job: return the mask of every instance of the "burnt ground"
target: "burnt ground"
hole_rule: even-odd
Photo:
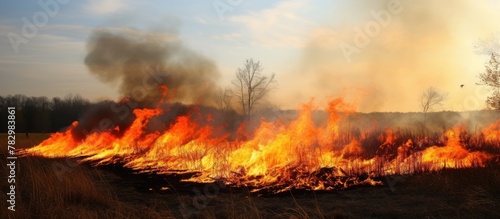
[[[89,164],[76,164],[71,160],[34,157],[23,157],[18,159],[16,170],[16,212],[7,211],[6,199],[0,199],[1,211],[1,218],[500,218],[500,169],[497,165],[486,168],[462,169],[448,169],[438,172],[380,178],[385,184],[377,187],[361,186],[332,191],[313,191],[295,190],[278,194],[260,193],[250,193],[250,188],[223,187],[218,184],[178,183],[183,174],[172,176],[149,174],[137,174],[118,165],[112,166],[94,167]],[[0,187],[3,192],[8,192],[6,159],[0,159],[1,166],[0,171],[1,178]],[[2,156],[6,155],[3,149],[5,145],[0,142]],[[164,186],[172,189],[161,190]],[[26,144],[33,145],[33,141]]]
[[[394,176],[383,178],[384,186],[358,186],[342,190],[328,191],[316,191],[294,190],[278,194],[262,193],[250,193],[251,188],[239,187],[224,187],[219,184],[179,183],[180,176],[167,176],[151,174],[137,174],[117,166],[93,167],[89,165],[70,166],[68,160],[31,157],[19,158],[20,170],[18,178],[19,203],[17,212],[8,214],[8,218],[51,218],[55,217],[69,218],[77,214],[81,218],[305,218],[500,218],[500,172],[499,168],[450,169],[435,173],[418,174],[411,176]],[[162,190],[165,185],[173,189]],[[2,184],[2,191],[8,189]]]
[[[114,179],[114,185],[120,200],[133,203],[147,203],[153,200],[173,200],[168,202],[168,206],[176,214],[187,217],[204,217],[210,215],[221,217],[239,218],[242,214],[262,217],[297,218],[477,218],[500,217],[500,173],[497,168],[487,169],[465,169],[459,170],[451,169],[436,173],[429,173],[410,176],[392,176],[379,179],[384,182],[384,186],[359,186],[341,190],[331,191],[316,191],[294,190],[278,194],[262,193],[250,193],[250,188],[233,188],[220,186],[220,184],[174,183],[166,177],[162,178],[174,189],[164,191],[156,189],[146,190],[144,185],[148,185],[148,180],[138,184],[133,184],[131,179],[126,180],[128,185],[123,184],[123,176]],[[151,176],[151,179],[161,181],[162,176]],[[148,178],[142,175],[141,180]]]

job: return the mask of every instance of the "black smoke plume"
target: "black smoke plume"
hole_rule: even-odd
[[[212,105],[211,101],[216,89],[216,84],[219,74],[216,66],[213,61],[194,51],[183,46],[182,41],[173,33],[149,32],[143,32],[133,29],[109,29],[103,28],[93,31],[87,44],[88,53],[84,62],[92,74],[96,76],[102,81],[113,86],[118,86],[120,94],[124,97],[128,97],[146,107],[156,104],[161,93],[155,88],[160,85],[166,85],[168,88],[170,100],[185,103],[193,103],[203,105]]]
[[[133,29],[121,29],[101,28],[95,30],[91,35],[87,44],[88,53],[85,59],[85,63],[91,73],[101,81],[110,85],[118,87],[122,100],[118,102],[109,101],[100,103],[85,113],[79,121],[79,125],[73,130],[73,136],[80,139],[93,132],[110,131],[120,136],[131,124],[135,117],[132,111],[136,108],[152,108],[161,107],[164,113],[151,119],[146,129],[147,132],[162,131],[169,128],[170,124],[175,121],[178,116],[186,115],[201,124],[209,122],[200,114],[201,110],[210,114],[217,120],[211,122],[220,127],[234,129],[231,125],[223,125],[235,123],[227,121],[227,115],[214,109],[212,102],[216,93],[216,84],[219,74],[214,62],[202,55],[184,46],[175,33],[169,32],[143,32]],[[164,89],[159,89],[161,85],[166,85],[166,96],[161,95]],[[235,115],[230,118],[234,119]]]

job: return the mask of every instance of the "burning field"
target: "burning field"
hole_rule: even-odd
[[[213,1],[214,15],[187,17],[182,11],[193,6],[180,3],[163,5],[187,24],[183,31],[175,18],[165,18],[159,27],[149,31],[128,27],[138,6],[131,2],[126,3],[89,1],[98,7],[84,7],[95,12],[84,15],[93,18],[83,24],[58,24],[44,29],[55,35],[41,34],[39,41],[61,40],[66,43],[35,46],[24,53],[17,47],[29,45],[25,30],[45,26],[33,14],[35,26],[26,24],[21,28],[23,36],[13,33],[6,22],[1,28],[11,31],[7,36],[19,60],[2,61],[14,82],[1,85],[14,90],[15,80],[34,80],[25,84],[26,89],[43,85],[50,97],[29,97],[23,94],[42,92],[38,88],[15,95],[0,96],[0,121],[9,125],[0,129],[7,133],[7,145],[0,141],[1,151],[8,159],[1,161],[8,180],[0,185],[8,194],[8,212],[1,211],[3,218],[373,218],[500,218],[500,57],[496,40],[479,40],[475,47],[477,55],[488,55],[489,61],[478,69],[482,59],[471,55],[469,41],[485,36],[485,29],[497,26],[497,12],[482,13],[488,6],[461,2],[453,6],[432,1],[381,1],[370,3],[355,1],[346,5],[304,1],[268,3],[233,1]],[[79,76],[48,73],[46,79],[23,75],[39,67],[51,71],[60,67]],[[52,58],[52,65],[45,64],[37,49],[57,48],[64,47],[59,58]],[[149,5],[139,24],[158,19],[155,14],[165,11],[149,1],[140,4]],[[95,27],[100,21],[93,20],[123,9],[123,14],[104,24],[119,22],[119,26]],[[96,98],[93,102],[72,93],[60,99],[57,88],[83,92]],[[250,7],[239,15],[227,15],[227,21],[221,13],[236,13],[239,3]],[[232,66],[244,55],[253,55],[260,59],[246,58],[240,67]],[[78,47],[71,60],[65,56],[72,46]],[[18,63],[36,63],[25,68]],[[69,31],[76,31],[63,37],[58,35]],[[324,11],[331,6],[335,11]]]
[[[498,216],[498,200],[494,194],[499,190],[500,120],[492,120],[498,114],[485,112],[470,113],[469,118],[457,113],[429,113],[427,125],[398,127],[392,124],[412,116],[389,113],[382,115],[357,113],[340,98],[334,99],[321,108],[312,101],[302,105],[298,111],[284,112],[277,116],[266,113],[256,119],[228,120],[222,111],[197,105],[184,105],[169,102],[169,88],[163,86],[158,88],[161,97],[154,108],[137,108],[124,120],[103,120],[99,109],[85,116],[85,120],[76,121],[64,131],[52,134],[37,145],[20,151],[30,166],[25,168],[35,172],[36,166],[48,166],[43,173],[54,172],[64,185],[74,183],[80,187],[79,183],[70,178],[77,177],[96,187],[87,193],[98,192],[101,183],[119,196],[114,198],[98,198],[101,194],[85,198],[107,206],[119,199],[129,204],[121,204],[120,211],[140,205],[135,202],[156,203],[147,210],[151,217],[168,214],[174,217],[236,217],[238,211],[244,211],[244,217],[273,217],[336,218],[422,216]],[[117,106],[132,105],[131,99],[122,99]],[[129,217],[139,217],[141,210],[134,216],[133,210],[125,214]],[[47,157],[58,165],[42,164]],[[116,124],[103,129],[103,121]],[[42,181],[49,176],[34,174]],[[69,160],[80,163],[66,167]],[[377,200],[383,200],[386,206],[378,206]],[[411,209],[424,209],[419,213],[411,213]],[[70,185],[68,192],[75,193]],[[479,128],[476,124],[488,124]],[[442,124],[439,120],[449,121]]]
[[[352,128],[346,130],[346,120],[353,120],[351,107],[341,99],[335,99],[327,103],[325,110],[327,118],[320,124],[314,121],[313,114],[318,108],[313,101],[302,105],[295,119],[286,122],[279,118],[269,121],[263,118],[255,125],[249,124],[247,120],[237,125],[236,129],[231,131],[230,124],[216,120],[220,115],[205,112],[197,106],[181,106],[184,112],[171,112],[177,107],[161,100],[156,108],[140,108],[133,110],[133,114],[127,123],[103,130],[96,130],[85,135],[78,134],[82,129],[80,122],[74,122],[66,131],[54,134],[38,145],[20,152],[27,156],[39,156],[51,158],[77,158],[82,162],[89,162],[96,166],[120,164],[139,173],[150,173],[160,175],[185,175],[179,182],[191,182],[208,183],[219,182],[231,187],[248,187],[253,192],[263,191],[277,193],[298,189],[311,190],[336,190],[358,185],[383,185],[382,181],[375,180],[385,176],[432,172],[444,169],[481,168],[498,163],[500,154],[500,120],[492,122],[487,126],[473,133],[468,132],[466,124],[457,124],[439,133],[418,134],[405,130],[390,128],[380,131],[375,124],[365,130]],[[168,88],[162,87],[163,96],[168,94]],[[128,100],[124,100],[118,104],[126,105]]]
[[[451,118],[439,128],[430,129],[428,120],[435,119],[425,113],[422,118],[405,125],[389,125],[383,120],[361,121],[352,104],[347,103],[341,98],[333,98],[320,107],[314,100],[301,105],[297,111],[291,111],[291,116],[279,110],[238,116],[233,110],[212,108],[209,102],[215,95],[217,73],[212,62],[203,56],[183,47],[179,41],[161,35],[146,33],[134,30],[116,31],[103,29],[95,31],[88,44],[89,50],[85,62],[90,71],[106,83],[118,83],[124,98],[117,102],[106,102],[94,107],[62,132],[56,133],[38,145],[21,151],[22,155],[55,158],[76,158],[81,162],[87,162],[97,166],[117,164],[140,173],[148,173],[160,175],[180,175],[179,182],[217,183],[232,187],[247,187],[252,192],[282,193],[291,190],[330,190],[343,189],[359,185],[384,185],[378,178],[386,176],[430,172],[451,168],[481,168],[498,161],[500,153],[500,121],[495,113],[482,122]],[[148,65],[156,66],[154,72],[141,66]],[[249,91],[242,96],[252,96]]]
[[[227,105],[226,91],[216,91],[218,74],[215,65],[207,58],[182,46],[178,39],[132,30],[121,32],[102,29],[94,32],[90,39],[85,63],[92,74],[105,83],[118,85],[122,98],[117,101],[104,101],[93,105],[68,127],[18,151],[26,162],[32,178],[41,182],[29,184],[24,195],[40,196],[40,190],[49,191],[42,197],[58,196],[64,204],[80,196],[82,203],[92,200],[105,206],[122,206],[111,217],[144,217],[132,206],[141,205],[154,217],[165,214],[165,209],[151,206],[164,205],[174,217],[238,217],[238,205],[244,205],[245,217],[320,217],[361,217],[438,216],[455,217],[461,215],[499,216],[498,201],[500,150],[500,116],[496,111],[421,113],[356,113],[357,107],[342,96],[325,100],[312,99],[292,110],[261,107],[258,111],[247,106],[260,99],[252,99],[251,88],[263,97],[269,89],[257,85],[270,84],[275,76],[267,77],[257,74],[258,83],[241,90],[242,114]],[[50,168],[66,189],[59,191],[43,183]],[[396,210],[371,209],[380,197],[397,196],[389,202]],[[92,210],[86,217],[100,217],[108,211]],[[240,83],[252,81],[254,76],[237,75]],[[252,60],[246,62],[247,71],[256,65]],[[218,108],[211,101],[218,97],[221,101]],[[62,160],[78,163],[73,165],[60,164]],[[266,202],[274,198],[280,198],[274,205]],[[424,212],[412,213],[413,208],[422,208]],[[294,203],[292,213],[285,209],[290,209],[289,203]],[[434,209],[433,205],[441,205],[441,209]],[[80,185],[79,180],[92,187]],[[440,199],[450,194],[451,199]],[[105,190],[95,189],[103,185]],[[100,192],[108,194],[101,198]],[[226,211],[216,210],[222,206]],[[369,193],[365,198],[361,193]],[[43,164],[52,161],[52,165]]]

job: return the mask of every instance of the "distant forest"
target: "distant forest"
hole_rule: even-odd
[[[0,96],[0,125],[0,132],[7,132],[7,118],[8,116],[7,107],[16,107],[16,132],[19,133],[31,132],[40,133],[50,133],[60,131],[67,127],[74,121],[78,120],[86,110],[96,104],[78,95],[73,95],[69,94],[63,98],[55,97],[51,99],[44,96],[42,97],[28,97],[24,95],[18,95]]]
[[[78,95],[67,95],[63,98],[57,97],[50,99],[46,97],[31,97],[19,95],[0,96],[0,132],[4,133],[7,132],[7,118],[8,116],[7,107],[16,107],[16,133],[52,133],[65,130],[72,122],[77,121],[87,112],[91,109],[103,103],[112,103],[111,99],[93,102]],[[440,132],[450,128],[458,124],[462,124],[472,131],[490,124],[500,119],[500,113],[496,110],[485,110],[481,111],[459,112],[444,111],[424,114],[420,112],[410,112],[406,113],[390,112],[356,113],[349,115],[348,119],[341,122],[341,128],[345,131],[357,129],[358,130],[367,130],[375,128],[381,129],[392,128],[408,128],[414,131],[436,131]],[[278,117],[285,121],[290,121],[296,118],[298,112],[294,110],[280,110],[277,115],[275,110],[264,109],[256,112],[255,119],[264,117],[268,121],[272,121]],[[323,112],[314,112],[313,117],[316,124],[322,123],[328,119],[328,115]]]

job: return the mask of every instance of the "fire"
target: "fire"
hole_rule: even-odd
[[[460,141],[460,135],[465,132],[459,127],[457,127],[452,130],[448,130],[445,134],[448,140],[444,147],[433,146],[428,148],[423,151],[422,155],[422,159],[424,163],[431,164],[430,167],[432,169],[440,169],[440,164],[444,168],[461,168],[474,166],[478,166],[482,165],[482,161],[492,158],[492,155],[488,154],[484,152],[477,151],[471,152],[467,150],[463,146]]]
[[[181,171],[196,173],[190,178],[185,180],[200,182],[213,182],[220,179],[227,184],[237,186],[250,186],[256,191],[266,189],[278,192],[294,189],[328,190],[362,184],[371,185],[382,184],[372,178],[389,174],[403,174],[452,168],[481,167],[487,160],[499,155],[477,150],[468,149],[461,140],[465,132],[464,127],[458,126],[445,132],[442,137],[446,145],[424,146],[418,142],[422,139],[409,138],[405,139],[396,130],[388,129],[376,137],[378,143],[374,151],[366,147],[370,133],[363,133],[359,135],[344,135],[340,127],[340,122],[354,112],[353,107],[345,103],[340,97],[329,102],[325,110],[329,116],[325,124],[315,124],[312,113],[317,109],[313,101],[302,105],[298,117],[290,122],[261,120],[254,132],[246,131],[248,123],[242,123],[235,133],[237,138],[228,133],[220,132],[221,128],[213,125],[214,118],[210,115],[204,115],[194,106],[188,115],[177,116],[171,124],[165,124],[155,131],[148,131],[147,127],[151,123],[153,118],[169,113],[168,108],[138,109],[133,110],[135,118],[129,127],[122,131],[118,125],[114,129],[90,133],[80,140],[72,134],[78,125],[76,121],[64,132],[52,134],[50,138],[35,147],[24,150],[23,154],[48,157],[68,157],[81,158],[82,162],[91,161],[99,165],[121,162],[125,167],[145,172],[153,171],[159,174],[168,174]],[[500,120],[482,131],[486,141],[498,141],[500,134]]]
[[[499,142],[500,140],[500,121],[495,121],[497,122],[492,123],[489,127],[485,128],[482,132],[486,141],[493,142]],[[500,148],[500,145],[499,146]]]

